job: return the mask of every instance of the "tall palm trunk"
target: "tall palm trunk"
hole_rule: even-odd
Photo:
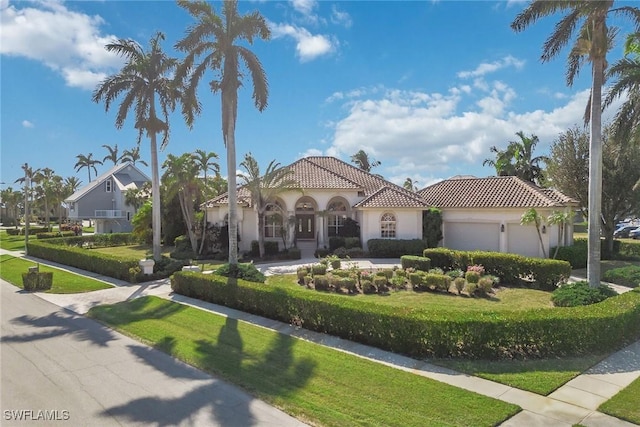
[[[589,155],[589,198],[588,232],[588,266],[587,277],[590,287],[596,287],[600,285],[601,265],[600,267],[601,255],[600,229],[601,225],[602,181],[602,160],[601,95],[603,82],[604,58],[593,58],[592,67],[592,92],[590,117],[591,129]]]
[[[225,113],[226,121],[223,125],[225,126],[225,139],[227,151],[228,198],[229,200],[229,220],[228,224],[229,246],[229,265],[237,265],[238,261],[238,247],[237,232],[238,228],[237,221],[237,201],[236,178],[236,160],[235,137],[235,123],[234,104],[229,94],[222,93],[223,105],[223,109]]]
[[[206,238],[207,220],[207,213],[205,207],[203,214],[202,232],[201,237],[201,241],[199,249],[197,253],[202,254]],[[206,205],[207,199],[207,166],[205,163],[204,170],[204,201]]]
[[[161,260],[161,218],[160,183],[158,167],[157,138],[156,128],[152,125],[149,130],[151,158],[152,176],[152,236],[153,258],[156,262]],[[151,99],[151,103],[149,116],[149,120],[156,124],[155,103],[154,99]]]

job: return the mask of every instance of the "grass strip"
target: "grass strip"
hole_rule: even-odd
[[[517,406],[500,401],[299,339],[190,307],[153,297],[144,297],[134,300],[91,309],[90,316],[203,370],[221,377],[244,388],[261,399],[307,422],[325,426],[363,425],[408,426],[496,426],[520,410]]]
[[[101,281],[52,267],[47,266],[43,264],[39,264],[39,270],[42,272],[54,272],[52,288],[45,292],[57,294],[80,293],[110,288],[111,286]],[[0,278],[22,289],[22,273],[26,273],[29,267],[36,265],[35,262],[21,258],[8,255],[0,255]]]
[[[25,236],[15,235],[10,235],[3,229],[0,233],[0,248],[7,250],[13,250],[11,251],[20,250],[25,250]]]
[[[598,411],[617,417],[636,424],[640,424],[640,378],[638,378],[628,386],[619,392],[609,400],[603,403],[598,409]]]
[[[603,359],[607,355],[586,355],[582,357],[571,357],[548,359],[506,360],[466,360],[438,359],[428,361],[434,364],[517,388],[546,396]]]

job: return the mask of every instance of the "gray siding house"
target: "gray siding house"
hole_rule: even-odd
[[[143,173],[134,165],[130,162],[117,165],[105,173],[99,176],[65,200],[68,207],[70,221],[80,221],[84,219],[90,219],[95,222],[95,233],[130,232],[132,229],[131,220],[135,212],[134,207],[126,204],[125,199],[125,194],[127,190],[136,188],[140,189],[146,182],[150,182],[150,178]]]

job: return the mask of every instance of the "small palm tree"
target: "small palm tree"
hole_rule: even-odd
[[[572,217],[571,213],[558,211],[554,211],[548,216],[547,221],[549,225],[559,225],[559,239],[558,243],[554,252],[553,258],[556,260],[560,245],[564,240],[566,225],[571,221]]]
[[[408,177],[407,177],[403,184],[403,188],[407,189],[407,190],[415,192],[418,191],[417,181],[414,181],[412,178]]]
[[[600,286],[600,233],[602,178],[602,125],[601,121],[602,87],[604,83],[607,51],[611,46],[613,37],[616,31],[607,27],[607,15],[611,12],[628,17],[635,28],[640,28],[640,9],[628,6],[613,8],[614,0],[591,1],[587,0],[577,1],[555,0],[534,0],[515,18],[510,27],[519,33],[543,17],[554,16],[559,13],[566,12],[543,45],[542,62],[547,62],[556,57],[564,47],[568,45],[577,29],[577,35],[568,57],[566,77],[567,86],[571,86],[584,62],[590,62],[592,81],[588,116],[591,126],[590,133],[589,194],[588,268],[587,276],[590,286],[595,287]]]
[[[197,22],[188,28],[185,37],[176,44],[177,49],[186,53],[183,63],[176,73],[176,78],[185,81],[188,104],[183,104],[191,111],[199,111],[196,90],[201,79],[208,69],[218,74],[209,84],[213,93],[221,92],[223,140],[227,151],[228,195],[229,199],[229,264],[236,267],[238,260],[236,172],[236,150],[235,133],[238,104],[238,90],[242,84],[242,79],[245,75],[241,70],[242,62],[248,71],[252,81],[254,106],[261,112],[266,108],[268,99],[268,86],[266,74],[257,56],[247,48],[236,43],[243,40],[251,44],[256,37],[269,41],[271,34],[265,18],[257,12],[244,15],[238,13],[237,0],[224,1],[222,8],[222,18],[215,14],[210,3],[203,1],[178,0],[178,5],[186,10]],[[201,58],[201,62],[196,64],[197,58]]]
[[[73,166],[78,173],[81,169],[86,168],[88,172],[89,183],[91,181],[91,170],[93,170],[97,177],[97,170],[96,165],[98,164],[102,165],[103,163],[99,160],[93,158],[93,154],[89,152],[88,156],[80,154],[76,156],[77,160],[76,164]]]
[[[483,161],[483,166],[488,166],[495,167],[497,176],[516,176],[526,181],[541,184],[544,180],[543,169],[540,164],[548,160],[547,156],[533,156],[533,152],[540,139],[535,135],[526,136],[522,130],[515,134],[521,139],[518,141],[510,141],[505,150],[500,150],[494,146],[490,147],[490,151],[495,154],[495,159],[488,158]]]
[[[543,254],[544,258],[547,258],[547,253],[543,241],[541,233],[541,228],[543,225],[544,218],[537,212],[535,208],[529,208],[521,217],[520,223],[523,225],[528,225],[532,224],[535,225],[540,244]]]
[[[248,152],[240,166],[245,169],[246,173],[241,173],[237,175],[243,182],[244,187],[249,191],[255,209],[258,215],[258,232],[259,254],[261,258],[264,256],[264,232],[266,211],[269,205],[275,202],[278,195],[284,192],[295,190],[301,191],[299,184],[296,180],[292,178],[293,170],[287,168],[283,168],[273,160],[268,165],[264,174],[261,174],[259,166],[255,158]]]
[[[161,258],[161,220],[160,183],[158,166],[157,135],[162,133],[161,149],[167,145],[169,138],[169,114],[182,99],[181,91],[171,78],[178,64],[177,60],[166,55],[163,51],[160,43],[166,37],[160,32],[150,39],[149,50],[145,51],[139,44],[132,40],[121,39],[106,45],[107,51],[115,53],[125,58],[126,62],[120,72],[107,78],[98,85],[92,96],[94,102],[104,101],[106,112],[116,99],[123,95],[115,121],[116,128],[121,129],[132,107],[135,113],[135,127],[138,131],[138,145],[144,132],[150,139],[152,178],[153,259],[158,262]],[[192,123],[193,117],[188,109],[184,109],[187,124]],[[159,112],[163,119],[158,118]]]
[[[363,150],[360,150],[351,156],[351,160],[358,168],[370,173],[373,168],[381,165],[381,162],[376,160],[371,159],[367,153]]]
[[[104,157],[102,161],[105,162],[108,160],[113,162],[114,166],[118,164],[122,157],[118,155],[118,145],[116,144],[112,147],[109,145],[102,145],[102,147],[106,149],[110,153]]]
[[[125,149],[121,157],[121,162],[124,163],[129,162],[133,164],[139,163],[145,166],[148,166],[147,162],[141,159],[140,150],[140,146],[138,145],[130,150]]]
[[[208,171],[214,172],[216,176],[220,176],[220,167],[218,163],[213,161],[214,159],[218,159],[218,155],[213,152],[207,152],[201,149],[197,149],[192,155],[198,169],[203,172],[203,200],[208,201],[212,194],[209,190],[208,179],[207,178]],[[203,215],[202,234],[200,247],[198,253],[201,254],[204,248],[207,221],[206,214]]]

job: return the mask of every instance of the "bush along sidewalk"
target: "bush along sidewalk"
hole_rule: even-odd
[[[29,271],[26,273],[22,273],[22,277],[24,290],[31,292],[47,290],[51,289],[53,282],[53,272],[39,272],[39,266],[34,266],[29,268]]]

